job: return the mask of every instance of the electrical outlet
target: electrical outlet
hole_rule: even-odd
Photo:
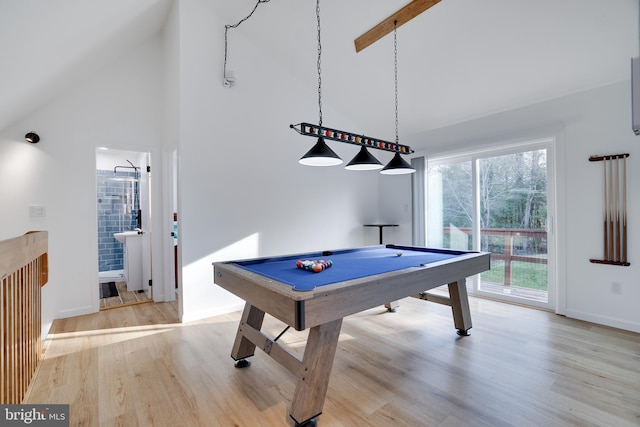
[[[46,216],[46,210],[45,206],[41,205],[29,205],[29,217],[32,218],[41,218]]]
[[[622,294],[622,284],[619,282],[612,282],[611,285],[611,293],[616,294]]]
[[[234,71],[226,71],[226,73],[223,77],[223,85],[228,88],[233,86],[236,80]]]

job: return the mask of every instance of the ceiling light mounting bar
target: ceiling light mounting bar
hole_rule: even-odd
[[[290,127],[302,135],[314,137],[321,137],[327,140],[336,141],[371,148],[403,154],[409,154],[414,153],[410,146],[399,144],[395,142],[386,141],[381,139],[339,130],[313,124],[303,122],[295,125],[291,124]]]
[[[441,1],[442,0],[414,0],[354,40],[355,50],[359,52],[377,41],[394,30],[394,21],[397,21],[397,27],[401,26]]]

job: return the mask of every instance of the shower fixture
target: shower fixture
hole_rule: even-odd
[[[118,173],[117,172],[117,169],[120,168],[134,169],[136,174],[136,178],[138,178],[138,170],[141,168],[134,166],[128,159],[127,162],[132,166],[115,166],[114,169],[114,174]]]
[[[126,202],[125,204],[127,213],[131,213],[134,209],[136,205],[138,206],[136,218],[136,229],[142,229],[142,211],[140,208],[139,179],[139,171],[140,167],[136,167],[132,162],[127,159],[126,161],[131,166],[114,166],[114,174],[117,174],[117,171],[119,168],[124,169],[134,169],[135,173],[135,179],[131,181],[132,188],[131,189],[131,193],[127,193],[124,198]],[[130,204],[128,200],[132,192],[133,196],[133,199]],[[138,185],[134,184],[137,183]]]

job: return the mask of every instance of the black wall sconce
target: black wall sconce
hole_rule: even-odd
[[[33,132],[30,132],[26,134],[25,137],[26,142],[33,143],[33,144],[38,143],[40,139],[39,135]]]

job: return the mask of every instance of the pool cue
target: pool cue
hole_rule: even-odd
[[[604,255],[603,259],[606,260],[608,259],[608,226],[607,193],[607,163],[605,158],[603,162],[603,169],[604,173],[603,180],[604,185],[603,192],[603,209],[604,231]]]
[[[620,195],[620,183],[619,174],[620,176],[619,158],[617,155],[615,158],[615,186],[614,184],[615,192],[614,194],[615,202],[615,250],[614,261],[620,261],[621,257],[621,248],[620,239],[621,235],[620,222],[620,204],[621,200]]]
[[[613,162],[611,157],[609,157],[609,194],[608,206],[609,226],[609,236],[610,234],[609,243],[609,256],[608,260],[612,260],[614,252],[614,231],[613,208]]]
[[[623,159],[623,186],[622,193],[623,203],[623,207],[622,214],[623,212],[622,228],[623,239],[622,252],[622,262],[626,263],[627,261],[627,208],[626,185],[626,155]]]

